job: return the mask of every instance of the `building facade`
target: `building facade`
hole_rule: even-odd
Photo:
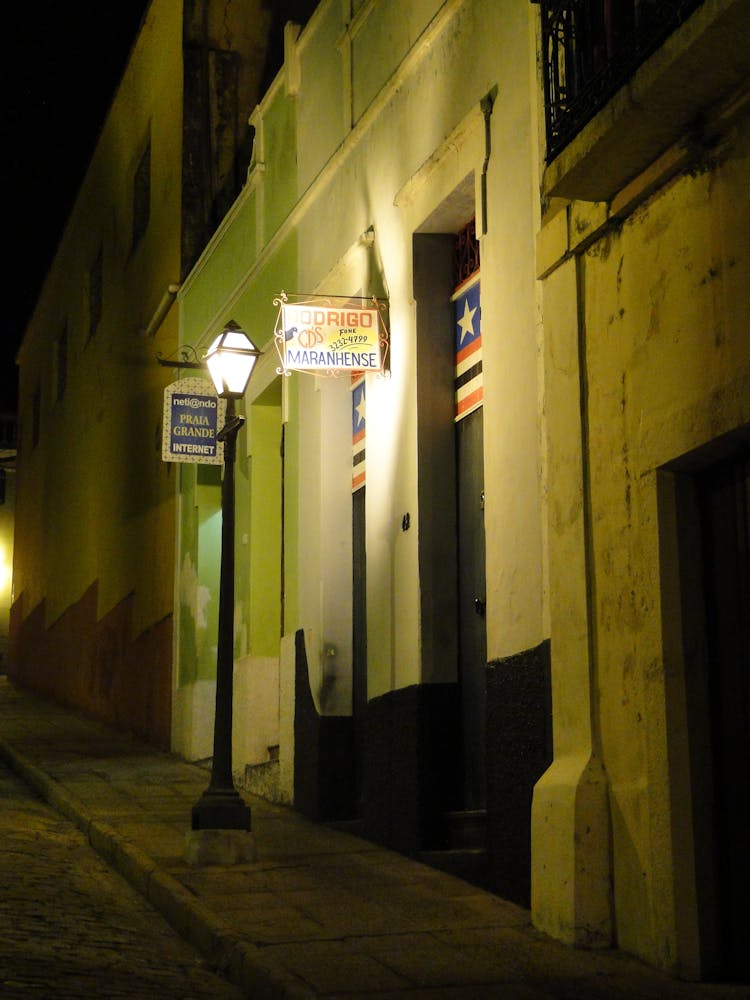
[[[750,201],[748,194],[750,15],[741,0],[632,1],[320,0],[304,27],[285,26],[283,67],[259,100],[249,83],[225,101],[234,45],[188,46],[222,8],[154,0],[20,354],[22,415],[13,635],[18,679],[143,732],[194,761],[211,756],[219,578],[220,466],[161,463],[162,390],[185,373],[154,358],[198,357],[231,319],[264,349],[245,396],[236,465],[234,770],[241,786],[456,872],[527,906],[538,929],[574,946],[623,948],[678,976],[746,981],[750,834],[748,475],[750,429]],[[370,370],[301,371],[286,360],[287,303],[342,314],[373,307],[381,330],[380,363]],[[207,160],[191,155],[204,121],[243,123],[248,113],[253,151],[234,198],[221,127]],[[243,30],[255,39],[261,9],[249,4]],[[338,319],[344,341],[357,323]],[[120,191],[119,209],[99,195]]]
[[[745,978],[748,800],[747,609],[747,197],[741,181],[746,169],[747,14],[740,3],[535,4],[322,2],[303,32],[288,28],[284,68],[254,113],[255,147],[248,184],[180,294],[181,337],[202,346],[231,318],[267,350],[248,391],[237,552],[235,760],[238,779],[319,819],[353,818],[366,836],[461,872],[530,907],[537,927],[578,947],[618,945],[679,976]],[[283,372],[275,342],[282,291],[290,301],[387,304],[388,352],[385,372],[330,378]],[[199,471],[181,495],[180,621],[187,647],[200,641],[212,590],[199,569],[218,502]],[[210,682],[181,669],[174,743],[198,756],[208,747]]]
[[[544,214],[536,248],[543,308],[549,576],[555,759],[534,792],[532,907],[537,926],[572,943],[616,943],[650,962],[688,976],[750,980],[746,943],[750,934],[745,898],[750,882],[746,850],[750,826],[748,481],[750,347],[748,149],[750,15],[745,3],[679,3],[667,4],[541,3],[548,156],[542,178]]]
[[[170,375],[157,364],[157,356],[169,357],[177,349],[177,310],[171,308],[178,288],[243,179],[250,148],[244,109],[256,100],[265,61],[269,16],[260,3],[174,2],[155,0],[148,9],[18,354],[20,436],[9,674],[22,683],[168,746],[171,714],[175,475],[162,461],[159,437],[162,390]]]
[[[536,36],[538,11],[527,3],[433,2],[401,5],[331,0],[319,4],[303,31],[288,25],[284,67],[251,117],[256,139],[248,183],[178,294],[182,342],[200,352],[230,319],[265,348],[245,399],[248,422],[239,439],[235,627],[235,767],[239,779],[320,819],[353,820],[366,835],[439,864],[460,863],[462,872],[517,900],[529,902],[531,798],[534,784],[551,761],[549,653],[540,470],[542,373],[533,241],[539,225]],[[177,563],[180,595],[173,745],[194,759],[210,755],[218,556],[219,480],[209,465],[183,474]],[[281,371],[275,336],[282,300],[348,307],[378,304],[387,336],[384,371],[330,376]]]

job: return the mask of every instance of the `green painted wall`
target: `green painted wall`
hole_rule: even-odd
[[[281,460],[282,394],[280,377],[274,376],[256,405],[239,404],[249,423],[238,435],[236,468],[235,599],[234,656],[277,656],[281,625]],[[273,301],[283,288],[295,283],[297,248],[296,234],[292,232],[264,257],[262,268],[253,263],[258,217],[258,191],[248,185],[186,283],[180,295],[181,339],[202,354],[229,318],[238,322],[255,344],[267,353],[266,365],[272,373],[278,360],[272,335],[279,311]],[[218,568],[220,561],[219,538],[208,529],[208,523],[192,524],[189,512],[196,504],[195,481],[186,475],[181,483],[180,565],[200,567],[198,578],[203,585],[209,562]],[[208,626],[204,646],[189,604],[181,608],[178,682],[182,684],[215,676],[215,657],[211,661],[208,636],[216,624]],[[294,457],[287,461],[287,477],[293,474]],[[287,535],[287,545],[292,544],[294,528]],[[288,189],[285,196],[288,211],[291,196]],[[252,379],[247,401],[254,396]],[[196,657],[197,670],[189,664]],[[282,120],[289,112],[284,106]],[[291,581],[297,572],[293,565]]]

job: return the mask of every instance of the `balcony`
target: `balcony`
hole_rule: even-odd
[[[561,0],[542,0],[542,48],[544,55],[545,108],[548,160],[552,160],[594,115],[634,73],[650,54],[701,4],[702,0],[673,0],[669,3],[650,0]]]
[[[541,0],[542,42],[547,148],[547,164],[543,186],[546,196],[598,200],[608,200],[671,145],[699,128],[716,106],[745,84],[750,74],[750,5],[744,0],[560,0]]]

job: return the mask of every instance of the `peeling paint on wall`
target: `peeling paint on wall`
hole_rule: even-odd
[[[180,576],[180,600],[181,606],[189,611],[197,628],[206,629],[208,624],[206,612],[206,607],[211,598],[209,588],[199,582],[197,569],[193,564],[189,551],[184,557]]]

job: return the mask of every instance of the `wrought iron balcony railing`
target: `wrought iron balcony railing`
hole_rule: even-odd
[[[541,0],[542,42],[548,163],[554,158],[680,24],[701,4],[703,0]]]

